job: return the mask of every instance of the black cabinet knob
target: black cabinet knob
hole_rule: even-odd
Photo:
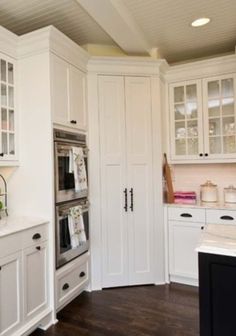
[[[3,157],[4,155],[3,151],[1,154],[0,152],[0,156]]]
[[[204,226],[201,226],[201,230],[204,230]]]
[[[33,240],[37,240],[41,238],[41,235],[39,233],[35,233],[37,234],[34,234],[32,238]]]
[[[77,124],[77,121],[75,120],[71,120],[70,123],[73,124]]]
[[[69,289],[69,284],[67,283],[65,283],[62,288],[62,290],[66,290]]]
[[[202,157],[203,157],[203,153],[200,153],[199,156]]]
[[[79,276],[82,277],[84,277],[86,275],[85,272],[82,271]]]
[[[35,248],[40,251],[42,249],[40,248],[42,247],[38,246]]]
[[[205,157],[208,157],[208,153],[205,153]]]

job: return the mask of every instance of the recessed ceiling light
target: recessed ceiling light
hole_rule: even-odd
[[[199,18],[195,20],[191,23],[191,26],[195,27],[199,27],[207,24],[210,22],[210,18],[206,18],[206,17],[204,18]]]

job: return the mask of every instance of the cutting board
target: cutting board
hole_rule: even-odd
[[[166,199],[167,203],[174,203],[174,194],[172,180],[171,174],[171,170],[167,160],[167,156],[165,152],[164,154],[164,163],[163,172],[166,183]]]

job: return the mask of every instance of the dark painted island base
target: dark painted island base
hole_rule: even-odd
[[[235,324],[236,316],[235,312],[236,302],[236,258],[234,257],[211,254],[203,253],[199,253],[199,286],[200,308],[200,336],[236,336],[236,322]]]
[[[143,286],[124,288],[109,289],[90,293],[86,292],[81,295],[61,311],[58,315],[59,322],[45,332],[38,330],[34,332],[31,336],[123,336],[199,336],[198,301],[198,288],[175,284],[170,285],[154,286]]]

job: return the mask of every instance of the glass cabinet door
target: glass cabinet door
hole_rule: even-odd
[[[0,58],[0,83],[1,87],[0,104],[0,142],[1,146],[0,151],[0,160],[5,160],[14,159],[16,154],[15,141],[15,91],[15,86],[14,88],[15,81],[14,70],[14,65],[11,61]]]
[[[181,159],[199,159],[199,155],[202,151],[203,147],[202,134],[202,122],[201,99],[200,82],[196,81],[192,82],[186,82],[170,85],[170,101],[171,125],[172,132],[171,136],[172,158],[176,160]]]
[[[205,150],[209,155],[209,157],[224,158],[236,156],[236,141],[235,118],[235,76],[223,76],[216,78],[204,80],[204,100],[205,122],[206,146]]]

